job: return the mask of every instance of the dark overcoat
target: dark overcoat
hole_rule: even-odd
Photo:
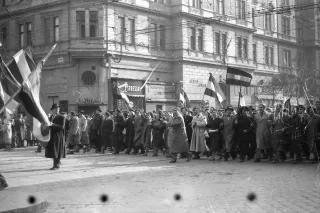
[[[50,128],[50,140],[47,145],[45,151],[45,157],[50,158],[65,158],[65,152],[66,154],[65,145],[65,136],[64,138],[65,122],[66,118],[62,115],[58,114],[56,115],[51,117],[50,119],[53,124]]]

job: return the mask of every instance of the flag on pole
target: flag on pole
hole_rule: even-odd
[[[185,91],[183,90],[182,85],[180,85],[177,90],[178,92],[178,97],[180,104],[181,102],[183,106],[190,107],[190,101]]]
[[[222,90],[219,85],[215,80],[211,72],[208,81],[207,86],[205,90],[204,94],[211,97],[217,98],[220,103],[221,104],[226,98]]]
[[[120,95],[121,97],[126,103],[129,107],[129,108],[133,108],[134,105],[132,101],[130,101],[128,97],[124,92],[120,92]]]
[[[291,101],[290,103],[291,99],[292,98],[288,98],[284,103],[284,108],[285,108],[289,110],[289,114],[291,114]]]
[[[0,78],[3,90],[9,96],[13,96],[16,92],[21,90],[21,85],[16,79],[7,66],[4,62],[1,56],[0,57]]]
[[[31,74],[33,68],[37,67],[37,66],[32,59],[24,50],[21,50],[13,56],[13,60],[10,61],[7,65],[11,72],[15,78],[22,86],[21,90],[17,97],[18,102],[24,105],[27,112],[35,118],[41,123],[48,125],[50,124],[48,117],[44,111],[40,103],[39,95],[35,94],[38,89],[40,83],[40,79],[38,84],[34,84],[35,79],[37,79],[38,75],[41,70]]]
[[[226,84],[237,85],[246,87],[250,86],[252,78],[252,75],[246,72],[239,69],[228,67],[227,70],[226,80]]]

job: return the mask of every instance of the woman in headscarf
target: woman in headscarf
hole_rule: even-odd
[[[171,155],[171,159],[170,163],[175,163],[177,160],[177,155],[178,153],[183,154],[187,157],[187,161],[190,161],[191,155],[190,157],[188,145],[188,140],[185,127],[184,120],[182,114],[175,109],[173,112],[173,116],[167,117],[168,121],[167,125],[169,129],[168,134],[168,145],[169,151]]]
[[[194,156],[193,159],[200,159],[200,153],[206,151],[205,136],[205,134],[204,134],[207,123],[207,118],[201,113],[197,107],[195,107],[194,110],[194,116],[192,122],[192,128],[193,130],[191,143],[190,147],[190,151],[193,152]]]

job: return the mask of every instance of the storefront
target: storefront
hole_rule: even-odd
[[[149,112],[160,110],[169,111],[173,109],[173,108],[177,106],[177,96],[176,92],[177,90],[176,85],[175,85],[171,83],[160,83],[156,82],[158,83],[150,83],[146,85],[146,111]]]
[[[145,88],[141,89],[142,85],[143,85],[143,81],[139,80],[138,80],[114,78],[111,79],[113,98],[113,109],[118,109],[123,110],[125,111],[129,109],[129,108],[125,101],[122,99],[117,98],[117,96],[118,92],[122,92],[126,94],[128,97],[130,101],[132,101],[134,106],[133,109],[136,109],[145,110]]]

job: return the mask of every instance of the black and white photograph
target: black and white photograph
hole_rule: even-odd
[[[0,213],[233,213],[320,213],[320,0],[0,0]]]

